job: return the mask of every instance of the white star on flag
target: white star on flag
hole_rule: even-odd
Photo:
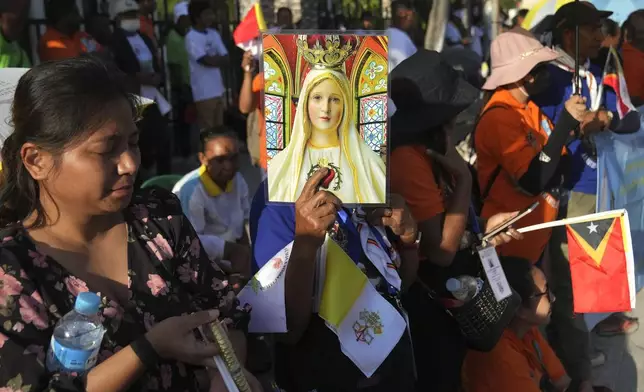
[[[595,222],[591,222],[589,226],[586,227],[589,229],[589,234],[596,233],[598,233],[597,229],[598,227],[599,226],[593,223]]]

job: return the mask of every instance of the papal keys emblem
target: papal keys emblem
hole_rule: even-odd
[[[359,319],[354,323],[353,328],[356,337],[356,341],[365,343],[369,345],[374,341],[374,335],[382,334],[383,328],[380,316],[378,312],[372,312],[365,309],[359,313]]]

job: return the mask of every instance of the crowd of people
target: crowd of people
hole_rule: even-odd
[[[582,315],[575,314],[565,231],[547,229],[521,234],[512,225],[490,239],[518,303],[489,350],[477,350],[450,311],[447,278],[482,274],[475,248],[480,237],[529,206],[537,207],[516,224],[526,226],[595,212],[597,164],[592,135],[599,132],[634,133],[640,126],[619,118],[616,92],[600,88],[609,47],[619,49],[630,95],[635,103],[644,101],[644,83],[639,68],[644,57],[644,10],[634,12],[621,28],[610,20],[611,14],[583,1],[563,5],[553,16],[550,46],[519,26],[526,12],[518,12],[512,26],[487,45],[484,31],[465,29],[457,11],[449,18],[445,43],[490,59],[490,74],[475,77],[455,68],[448,54],[417,48],[411,31],[416,27],[414,8],[402,1],[393,4],[389,40],[390,123],[385,153],[389,183],[386,207],[345,207],[360,197],[321,188],[331,169],[324,166],[293,182],[296,202],[287,204],[268,203],[270,188],[266,177],[254,192],[239,171],[247,149],[252,163],[265,174],[270,171],[261,94],[265,84],[257,59],[248,51],[239,65],[230,64],[229,47],[213,25],[216,14],[208,1],[179,2],[174,9],[172,29],[160,38],[151,20],[154,0],[112,0],[109,15],[92,16],[83,32],[75,0],[48,1],[47,28],[39,44],[40,63],[23,75],[15,89],[10,122],[14,130],[2,145],[0,187],[0,391],[226,391],[225,381],[212,359],[220,351],[216,344],[196,336],[195,328],[222,320],[252,391],[323,392],[363,391],[524,392],[548,391],[569,392],[611,391],[592,383],[592,368],[605,362],[605,354],[592,351],[591,335]],[[367,376],[356,364],[311,299],[319,283],[318,265],[328,237],[357,265],[378,294],[405,320],[406,330],[374,373]],[[98,292],[105,333],[95,366],[83,373],[51,372],[44,363],[55,324],[72,309],[79,292]],[[254,311],[235,297],[250,279],[284,249],[290,249],[284,276],[284,306],[288,333],[253,335],[247,330]],[[28,1],[19,1],[0,13],[0,67],[31,67],[31,61],[16,40],[24,26]],[[238,98],[239,111],[248,116],[246,141],[225,123],[223,67],[242,66],[243,79]],[[152,174],[170,174],[173,155],[197,156],[192,170],[170,188],[139,186]],[[476,162],[459,155],[455,130],[459,116],[474,106],[480,108],[468,136]],[[639,327],[639,320],[619,313],[596,326],[594,332],[606,336],[629,334]],[[316,69],[301,101],[302,123],[311,115],[310,97],[325,81],[339,80],[338,71]],[[295,27],[290,9],[278,10],[275,30]],[[162,47],[167,52],[172,100],[166,101]],[[366,32],[374,29],[373,16],[365,13],[360,28]],[[310,145],[315,129],[290,138]],[[578,46],[581,86],[575,87],[575,54]],[[337,127],[336,141],[354,132],[356,127]],[[198,148],[194,151],[189,135],[196,126],[200,130]],[[374,259],[385,260],[385,273]],[[140,97],[156,102],[143,106]]]

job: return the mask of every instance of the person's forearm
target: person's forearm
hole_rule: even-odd
[[[296,237],[294,241],[289,262],[288,262],[285,279],[285,300],[288,331],[285,339],[288,343],[293,344],[297,343],[307,328],[312,314],[312,299],[313,295],[317,253],[319,248],[319,240],[308,237]]]
[[[466,228],[471,200],[471,177],[466,177],[466,180],[458,180],[457,186],[445,213],[440,250],[449,256],[447,265],[451,264],[451,262],[455,254],[460,248],[461,240]]]
[[[527,170],[518,180],[518,184],[522,190],[531,195],[535,196],[546,190],[547,186],[556,172],[562,155],[561,152],[568,138],[570,130],[575,128],[580,124],[564,108],[547,142],[539,154],[533,158]]]
[[[448,266],[452,263],[454,256],[460,247],[462,237],[466,227],[471,199],[471,177],[467,177],[457,180],[457,185],[453,193],[447,208],[444,214],[444,218],[441,224],[440,240],[432,240],[433,236],[429,233],[425,233],[421,230],[420,254],[425,258],[440,266]]]
[[[127,390],[145,371],[145,367],[139,358],[129,345],[95,367],[87,374],[86,392],[114,392]]]
[[[414,246],[406,247],[401,249],[399,253],[401,258],[401,266],[399,270],[399,274],[402,281],[402,285],[401,289],[405,291],[411,286],[416,279],[419,263],[419,259],[418,248]]]
[[[240,90],[239,105],[239,109],[242,114],[249,114],[254,110],[256,106],[255,99],[255,95],[252,91],[252,83],[253,77],[250,72],[244,72],[244,77],[242,85]]]
[[[228,65],[228,56],[204,56],[204,57],[197,61],[203,65],[210,67],[222,67],[226,65]]]

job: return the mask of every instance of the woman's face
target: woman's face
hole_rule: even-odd
[[[545,325],[550,322],[551,312],[551,306],[555,299],[554,296],[550,290],[544,273],[538,267],[533,267],[531,271],[535,286],[535,291],[530,301],[531,301],[529,309],[525,309],[524,319],[534,325]]]
[[[61,212],[74,211],[89,215],[101,215],[121,211],[130,203],[134,182],[140,163],[140,154],[138,144],[139,132],[133,119],[131,108],[124,99],[108,106],[108,121],[77,144],[66,149],[58,159],[57,165],[42,181],[59,207]]]
[[[308,102],[308,115],[312,124],[316,129],[321,130],[337,129],[342,118],[344,105],[342,93],[339,85],[333,79],[326,79],[315,86],[310,92]]]

